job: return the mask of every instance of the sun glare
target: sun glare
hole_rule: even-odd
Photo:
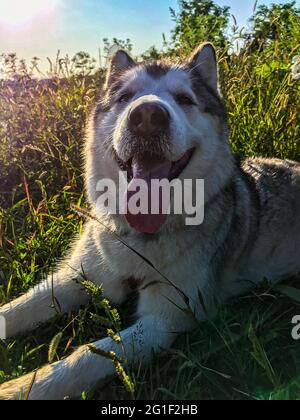
[[[15,26],[22,25],[42,15],[49,13],[54,9],[58,2],[58,0],[0,0],[0,24],[9,25]]]

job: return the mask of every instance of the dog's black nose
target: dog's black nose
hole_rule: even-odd
[[[168,111],[163,105],[156,103],[147,102],[139,105],[132,109],[129,115],[129,127],[131,131],[138,135],[145,137],[153,135],[166,130],[169,126],[170,116]]]

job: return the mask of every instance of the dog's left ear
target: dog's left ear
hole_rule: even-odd
[[[118,50],[112,57],[110,60],[108,68],[105,86],[106,88],[110,84],[123,72],[131,67],[135,66],[136,63],[134,61],[126,52],[122,50]]]
[[[214,46],[210,43],[204,43],[197,48],[188,61],[189,68],[194,72],[198,72],[204,82],[211,88],[218,93],[218,67],[216,53]]]

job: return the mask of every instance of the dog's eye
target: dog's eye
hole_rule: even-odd
[[[192,98],[187,95],[183,94],[177,94],[175,97],[177,103],[182,106],[191,106],[195,105],[195,103]]]
[[[117,102],[120,103],[124,103],[128,102],[132,97],[134,95],[130,92],[125,92],[127,93],[124,93],[117,98]]]

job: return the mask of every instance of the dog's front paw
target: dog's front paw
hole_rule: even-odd
[[[93,354],[87,346],[83,346],[78,349],[69,357],[60,361],[44,367],[36,372],[36,374],[31,373],[6,383],[0,386],[0,399],[18,399],[41,400],[62,400],[69,397],[76,398],[80,396],[83,391],[88,391],[100,381],[104,382],[114,374],[114,368],[112,362],[97,355]],[[104,349],[107,344],[111,342],[110,338],[101,340]]]
[[[55,381],[53,381],[53,367],[56,365],[48,365],[43,368],[38,370],[37,372],[28,374],[0,385],[0,400],[39,400],[62,399],[65,397],[59,393],[59,386],[55,387]]]
[[[0,400],[14,400],[27,399],[29,391],[35,379],[35,375],[36,374],[32,373],[10,381],[0,385]]]

